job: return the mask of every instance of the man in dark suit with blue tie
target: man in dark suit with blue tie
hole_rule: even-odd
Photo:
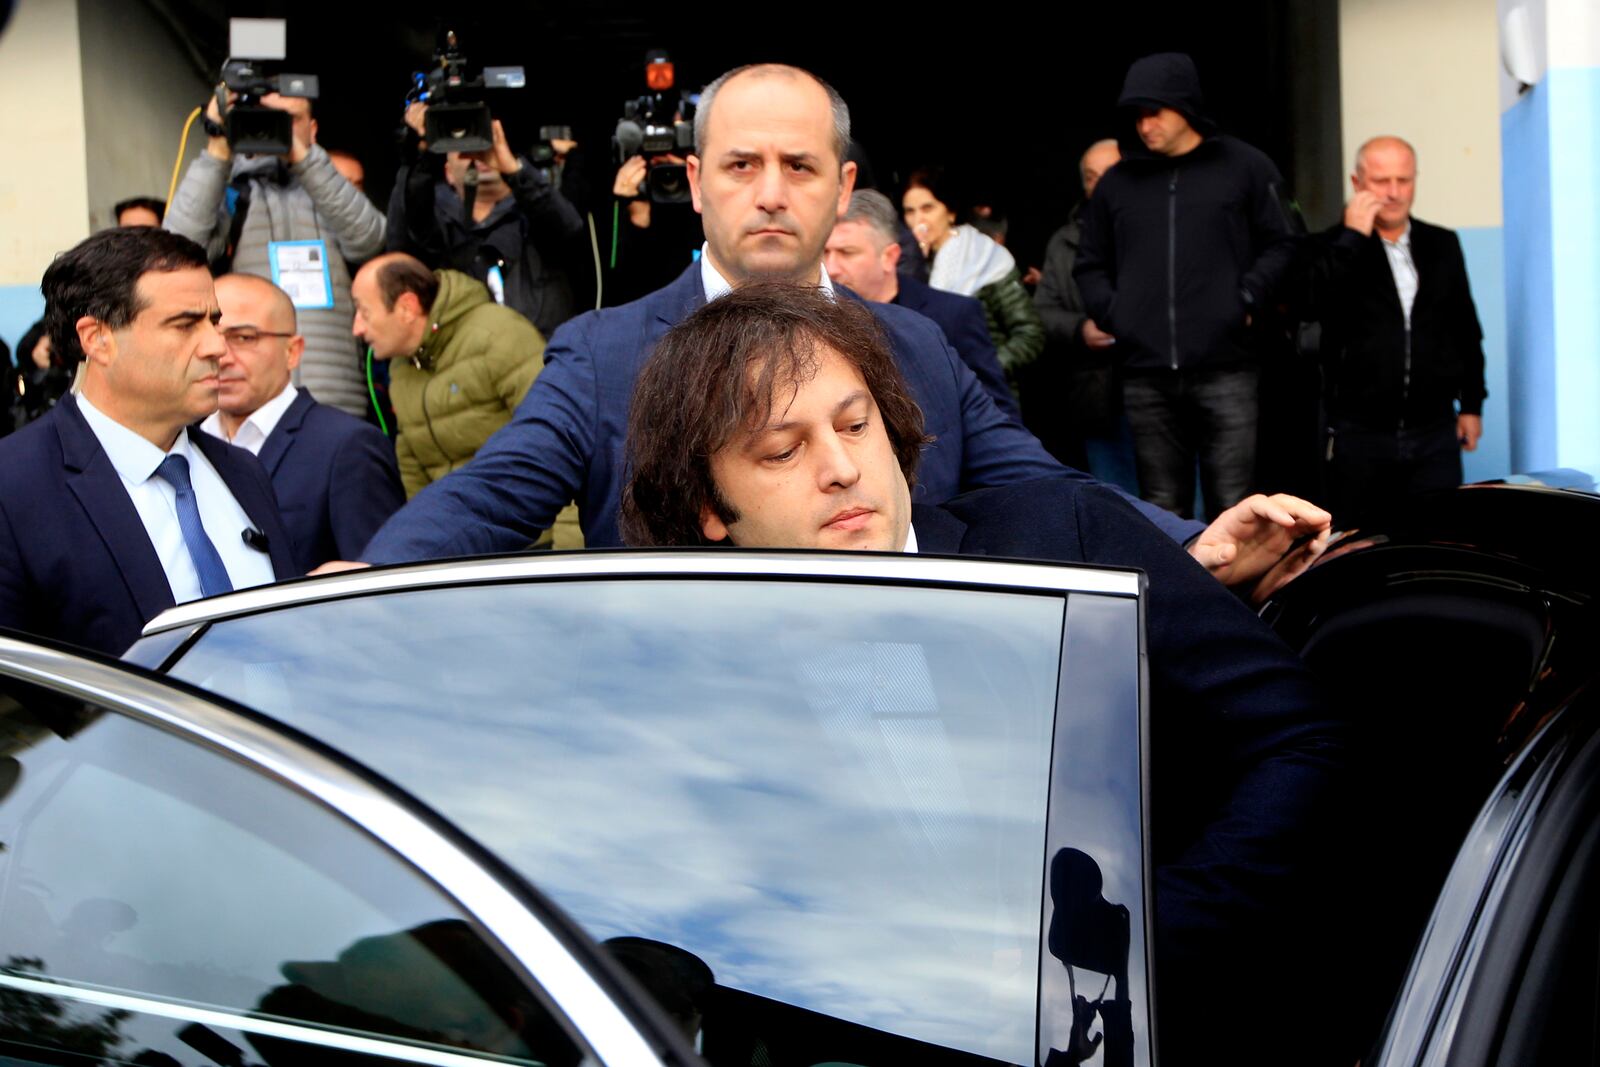
[[[82,360],[81,394],[65,396],[49,414],[0,442],[0,625],[118,655],[132,643],[148,620],[177,603],[298,574],[267,476],[253,457],[189,427],[216,409],[223,340],[215,327],[219,315],[204,249],[181,236],[151,227],[103,230],[56,258],[41,284],[52,345],[72,362]]]
[[[688,160],[689,185],[707,237],[704,253],[674,284],[631,304],[585,314],[558,328],[545,352],[545,368],[511,420],[466,466],[420,492],[378,532],[361,557],[364,563],[386,563],[514,550],[532,543],[569,500],[577,499],[587,546],[620,545],[617,514],[629,404],[638,371],[665,331],[716,296],[752,280],[777,279],[834,288],[821,264],[825,241],[852,191],[856,165],[844,159],[849,143],[849,109],[835,90],[803,69],[770,64],[737,69],[713,81],[702,94],[695,120],[696,151]],[[1092,480],[1057,463],[1019,423],[1004,415],[929,318],[895,305],[871,304],[934,439],[922,456],[917,499],[934,504],[967,489],[1048,477]],[[1258,497],[1243,502],[1205,527],[1136,501],[1133,505],[1227,581],[1251,555],[1265,518]],[[841,288],[842,299],[860,299]]]
[[[291,380],[305,343],[297,332],[294,306],[288,295],[270,281],[253,275],[233,274],[217,278],[215,287],[222,318],[218,326],[228,347],[219,365],[219,408],[201,428],[255,454],[271,478],[299,570],[308,571],[327,561],[357,556],[383,522],[405,502],[393,447],[379,429],[338,409],[321,404]]]

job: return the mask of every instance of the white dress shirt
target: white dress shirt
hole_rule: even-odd
[[[710,247],[707,242],[702,248],[700,259],[703,289],[708,303],[730,292],[733,287],[712,265],[708,252]],[[824,266],[819,263],[819,286],[831,296],[834,294],[834,287]]]
[[[168,454],[183,455],[189,463],[192,486],[203,527],[220,555],[235,590],[275,581],[270,555],[245,545],[241,533],[254,524],[204,454],[191,446],[186,432],[180,432],[170,452],[164,452],[137,433],[98,411],[85,395],[77,398],[78,406],[123,483],[156,552],[177,604],[202,597],[200,580],[184,539],[177,515],[176,490],[155,472]]]
[[[907,539],[905,544],[901,551],[906,554],[918,554],[918,546],[914,526],[908,523]]]
[[[1380,236],[1403,309],[1408,330],[1410,326],[1412,308],[1418,288],[1418,273],[1411,254],[1410,237],[1410,224],[1408,219],[1405,231],[1394,242]]]
[[[207,417],[201,424],[202,430],[257,455],[272,432],[298,394],[296,387],[290,382],[278,395],[265,403],[245,419],[232,439],[228,438],[222,423],[222,418],[220,410]]]

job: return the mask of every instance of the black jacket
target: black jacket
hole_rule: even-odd
[[[1480,414],[1486,393],[1481,328],[1473,301],[1459,240],[1453,231],[1411,219],[1410,250],[1419,277],[1409,331],[1382,241],[1376,232],[1366,237],[1340,224],[1318,235],[1308,252],[1311,314],[1322,323],[1322,349],[1331,418],[1385,430],[1436,424],[1452,418],[1458,400],[1462,414]]]
[[[1152,153],[1136,138],[1123,144],[1123,159],[1101,179],[1090,202],[1074,272],[1088,316],[1116,337],[1124,366],[1131,369],[1170,369],[1238,365],[1255,360],[1255,345],[1245,320],[1273,301],[1294,255],[1291,223],[1283,199],[1283,181],[1275,165],[1260,151],[1227,135],[1207,133],[1214,127],[1199,114],[1199,87],[1186,56],[1153,56],[1132,65],[1120,102],[1124,106],[1169,106],[1187,115],[1193,127],[1206,136],[1196,148],[1176,158]]]
[[[512,195],[499,202],[482,222],[465,223],[461,198],[439,175],[436,155],[402,169],[397,176],[388,210],[387,250],[409,252],[433,269],[454,269],[486,282],[490,267],[500,266],[504,285],[504,303],[529,318],[545,337],[578,311],[564,266],[573,260],[585,227],[580,215],[563,193],[552,185],[547,171],[533,166],[525,158],[518,173],[504,176]]]

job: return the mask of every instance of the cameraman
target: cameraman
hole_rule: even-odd
[[[332,300],[296,301],[300,330],[306,343],[294,384],[312,391],[319,401],[364,418],[369,405],[359,351],[350,336],[354,312],[349,283],[356,266],[383,251],[385,220],[374,204],[337,171],[324,150],[316,142],[317,125],[309,99],[269,93],[260,98],[261,104],[291,114],[291,144],[286,156],[234,154],[225,136],[215,94],[206,109],[207,146],[188,169],[167,210],[163,226],[206,246],[214,273],[247,273],[273,279],[281,242],[322,241],[328,254],[308,259],[322,272]]]
[[[581,215],[555,183],[551,168],[538,167],[511,152],[500,120],[492,121],[493,147],[477,152],[428,153],[424,150],[426,103],[409,104],[404,118],[414,137],[417,159],[398,172],[388,208],[388,250],[410,253],[433,269],[454,269],[484,282],[497,301],[523,314],[546,337],[577,311],[571,284],[563,269],[586,230]],[[553,141],[551,145],[559,159],[576,147],[572,141]]]
[[[614,179],[613,194],[618,203],[615,252],[607,295],[607,304],[627,303],[665,286],[681,274],[705,240],[700,216],[689,203],[652,203],[648,179],[649,167],[658,164],[683,166],[685,157],[670,153],[649,158],[635,154],[622,164]]]

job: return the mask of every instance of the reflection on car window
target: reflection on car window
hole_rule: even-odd
[[[417,591],[310,605],[217,624],[178,665],[174,673],[272,713],[359,757],[456,820],[553,896],[596,936],[661,943],[655,958],[624,960],[638,975],[670,985],[682,1021],[704,1015],[703,1046],[714,1063],[861,1061],[883,1034],[1013,1062],[1032,1062],[1047,786],[1064,605],[1060,597],[923,588],[700,580],[509,585]],[[698,963],[715,977],[709,1000],[692,997]],[[905,1043],[877,1055],[878,1061],[918,1054]]]
[[[497,1054],[521,1062],[577,1063],[578,1050],[453,906],[403,864],[334,816],[230,760],[145,726],[0,678],[0,1055],[63,1062],[43,1050],[72,1050],[152,1063],[300,1063],[318,1048],[349,1048],[350,1035]],[[137,998],[144,1011],[105,996]],[[272,1032],[260,1020],[294,1024]]]

